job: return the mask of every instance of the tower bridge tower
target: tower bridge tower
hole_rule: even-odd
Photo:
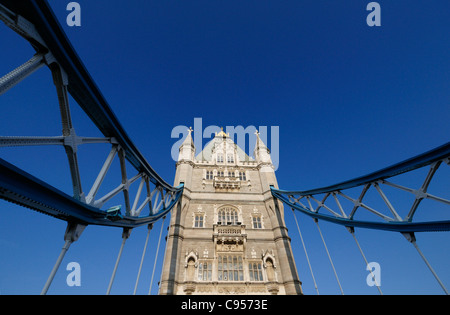
[[[195,148],[190,130],[179,150],[179,157],[176,165],[175,186],[184,183],[184,193],[177,206],[173,209],[166,246],[159,294],[302,294],[301,283],[299,279],[284,219],[283,205],[271,196],[270,186],[278,187],[269,151],[258,135],[254,153],[255,159],[249,157],[222,129],[195,157]]]

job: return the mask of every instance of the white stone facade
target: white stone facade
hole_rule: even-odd
[[[184,191],[182,199],[172,211],[159,294],[302,294],[301,287],[284,222],[283,205],[272,198],[270,186],[278,187],[268,149],[258,137],[254,153],[255,159],[251,158],[222,131],[215,136],[197,156],[190,132],[180,147],[174,186],[184,183]]]

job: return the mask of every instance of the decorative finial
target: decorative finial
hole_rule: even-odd
[[[193,130],[192,127],[189,127],[189,129],[187,129],[189,133],[190,134],[191,134]]]
[[[215,133],[216,136],[225,138],[228,137],[229,137],[229,133],[227,134],[223,131],[223,127],[219,127],[221,128],[221,131],[219,133]]]

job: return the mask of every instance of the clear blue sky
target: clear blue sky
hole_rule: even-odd
[[[176,140],[170,137],[173,127],[180,125],[192,126],[196,117],[203,118],[203,126],[280,126],[280,161],[277,176],[280,188],[304,190],[332,184],[368,173],[426,151],[449,141],[450,127],[450,2],[446,0],[414,1],[381,1],[381,27],[367,27],[367,1],[210,1],[79,1],[82,11],[82,27],[69,28],[65,23],[67,1],[49,0],[50,4],[77,52],[127,132],[155,170],[169,183],[173,182],[175,167],[169,151]],[[64,222],[0,200],[0,294],[39,294],[63,244]],[[105,294],[121,240],[120,229],[90,226],[70,249],[48,294]],[[61,130],[57,99],[49,70],[45,67],[1,97],[0,135],[61,135]],[[414,249],[400,234],[363,230],[358,233],[360,242],[369,260],[380,262],[382,269],[382,289],[385,294],[442,294],[441,289]],[[344,228],[323,223],[322,228],[346,294],[378,294],[377,290],[366,285],[367,270],[351,236]],[[65,191],[71,190],[64,150],[58,147],[42,148],[1,148],[0,156]],[[317,231],[311,219],[298,215],[320,292],[324,294],[340,294]],[[147,228],[134,229],[126,245],[111,294],[132,294]],[[450,233],[418,234],[418,242],[446,286],[450,289],[449,252]],[[7,73],[30,58],[34,52],[29,44],[1,23],[0,28],[0,75]],[[312,282],[291,213],[286,213],[286,219],[299,272],[305,294],[316,294]],[[81,147],[79,153],[84,188],[89,189],[108,151],[106,146],[95,155],[87,148]],[[147,294],[159,230],[159,222],[152,232],[152,246],[148,250],[138,293]],[[95,136],[100,134],[71,99],[74,123],[78,135]],[[80,288],[66,286],[66,264],[71,261],[79,262],[82,269],[82,284]],[[448,199],[449,170],[443,177]],[[162,247],[154,283],[159,281]],[[424,209],[423,219],[433,211],[433,207]],[[101,188],[116,187],[117,180]]]

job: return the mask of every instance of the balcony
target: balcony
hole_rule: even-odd
[[[213,228],[213,239],[216,246],[216,250],[219,252],[230,252],[243,251],[243,247],[247,239],[247,235],[245,229],[245,225],[228,225],[216,224]]]
[[[214,188],[221,190],[239,190],[241,186],[241,182],[239,178],[238,177],[224,176],[214,176],[213,184]]]
[[[245,226],[240,224],[236,225],[228,225],[216,224],[218,225],[214,225],[214,235],[221,236],[232,236],[245,235]]]

